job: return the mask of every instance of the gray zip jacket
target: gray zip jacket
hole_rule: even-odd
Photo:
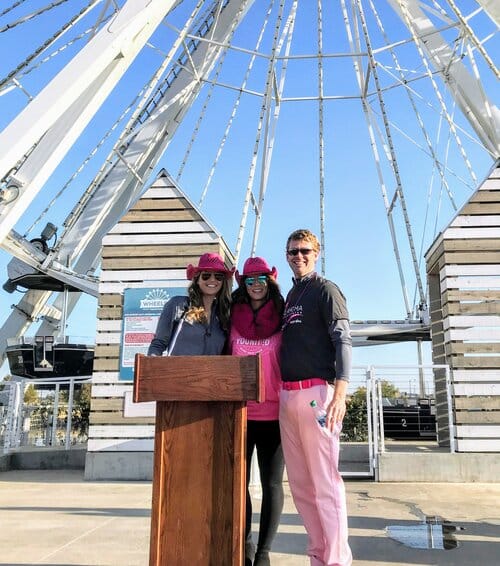
[[[210,324],[204,324],[192,321],[184,320],[173,349],[170,355],[218,355],[222,353],[226,339],[226,333],[222,328],[216,313],[216,309],[212,308]],[[157,327],[155,335],[149,347],[147,355],[154,355],[161,356],[168,347],[181,318],[185,313],[188,307],[188,298],[184,296],[175,296],[164,305]]]

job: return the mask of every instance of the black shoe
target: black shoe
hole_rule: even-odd
[[[253,565],[254,566],[271,566],[270,558],[269,556],[269,552],[267,551],[257,551]]]

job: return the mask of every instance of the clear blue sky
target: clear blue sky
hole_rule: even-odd
[[[358,94],[351,57],[324,58],[324,95],[343,98],[324,102],[326,241],[327,276],[339,284],[347,296],[352,320],[405,318],[402,295],[366,123],[359,99],[344,98]],[[283,292],[290,288],[290,274],[283,252],[287,234],[299,227],[308,227],[319,234],[318,101],[282,102],[257,254],[278,267]],[[441,230],[453,216],[451,205],[440,189],[438,176],[426,151],[424,138],[403,87],[389,88],[395,81],[394,61],[382,54],[377,56],[380,80],[387,89],[384,97],[417,249],[425,251],[431,243],[436,229]],[[202,211],[233,248],[236,243],[261,103],[258,96],[244,95]],[[15,227],[22,235],[77,167],[159,63],[161,54],[151,49],[142,53],[74,148]],[[237,96],[237,90],[216,87],[179,187],[197,203]],[[453,172],[446,175],[457,202],[462,205],[471,193],[474,185],[446,124],[439,116],[439,102],[427,78],[412,83],[418,110],[440,157]],[[0,77],[4,77],[87,1],[72,0],[34,20],[0,33]],[[175,177],[208,91],[207,85],[180,127],[160,164]],[[289,62],[284,97],[304,97],[317,95],[317,60],[297,59]],[[104,159],[104,150],[76,181],[28,238],[37,237],[47,221],[60,225]],[[317,51],[315,2],[300,2],[291,54],[309,54]],[[416,362],[416,345],[405,344],[396,346],[361,348],[355,350],[355,364]],[[323,53],[347,53],[349,47],[338,3],[325,3]],[[487,173],[493,160],[473,141],[470,127],[453,106],[449,95],[442,91],[450,112],[467,132],[459,134],[480,181]],[[79,41],[21,80],[25,89],[33,95],[83,44]],[[69,335],[94,336],[96,299],[85,297],[69,319]],[[233,39],[236,46],[254,48],[267,3],[256,2]],[[233,51],[228,55],[218,81],[240,87],[249,59],[248,55]],[[0,96],[0,130],[25,106],[27,97],[19,89]],[[385,2],[376,2],[388,36],[394,41],[405,40],[410,35]],[[400,206],[395,216],[411,301],[416,291]],[[426,73],[412,46],[405,45],[397,50],[398,61],[410,78]],[[247,89],[263,93],[267,60],[258,57],[247,85]],[[41,6],[40,2],[28,2],[0,19],[0,28]],[[151,41],[165,53],[174,34],[164,25]],[[498,87],[476,52],[486,91],[498,97]],[[7,317],[11,304],[19,302],[20,294],[0,292],[0,312]],[[492,31],[492,24],[482,15],[469,21],[482,38]],[[381,30],[377,30],[373,15],[367,14],[374,49],[383,45]],[[274,29],[276,6],[265,34],[261,52],[268,52]],[[249,215],[242,259],[248,255],[253,223]],[[69,40],[92,24],[88,17],[66,35]],[[0,250],[0,279],[4,282],[9,256]],[[499,53],[497,37],[485,43],[490,53]],[[477,5],[471,0],[461,3],[466,14]],[[369,98],[374,112],[381,114],[376,96]],[[396,185],[389,174],[387,190],[391,196]],[[427,201],[430,205],[426,233],[424,229]],[[168,19],[179,26],[182,13]],[[184,12],[195,2],[184,2],[179,12]],[[257,192],[261,167],[257,168],[255,188]],[[453,30],[444,33],[452,41],[457,32]],[[426,361],[430,361],[429,348],[425,349]],[[429,197],[431,178],[435,180]]]

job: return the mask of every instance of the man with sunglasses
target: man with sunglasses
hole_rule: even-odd
[[[308,535],[308,552],[311,566],[351,566],[352,554],[349,546],[345,489],[338,467],[340,433],[346,409],[346,396],[351,364],[352,343],[345,297],[336,285],[315,273],[315,267],[320,251],[320,245],[316,236],[307,229],[293,231],[287,240],[286,257],[294,276],[294,284],[287,297],[285,306],[281,358],[282,388],[280,396],[280,428],[289,484],[296,507],[302,518]],[[326,412],[326,421],[323,427],[316,417],[312,401]]]

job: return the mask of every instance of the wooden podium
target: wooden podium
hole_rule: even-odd
[[[260,356],[192,356],[148,357],[138,354],[135,359],[134,402],[156,401],[156,418],[150,551],[150,566],[239,566],[243,565],[246,456],[246,400],[262,401],[264,396]]]

